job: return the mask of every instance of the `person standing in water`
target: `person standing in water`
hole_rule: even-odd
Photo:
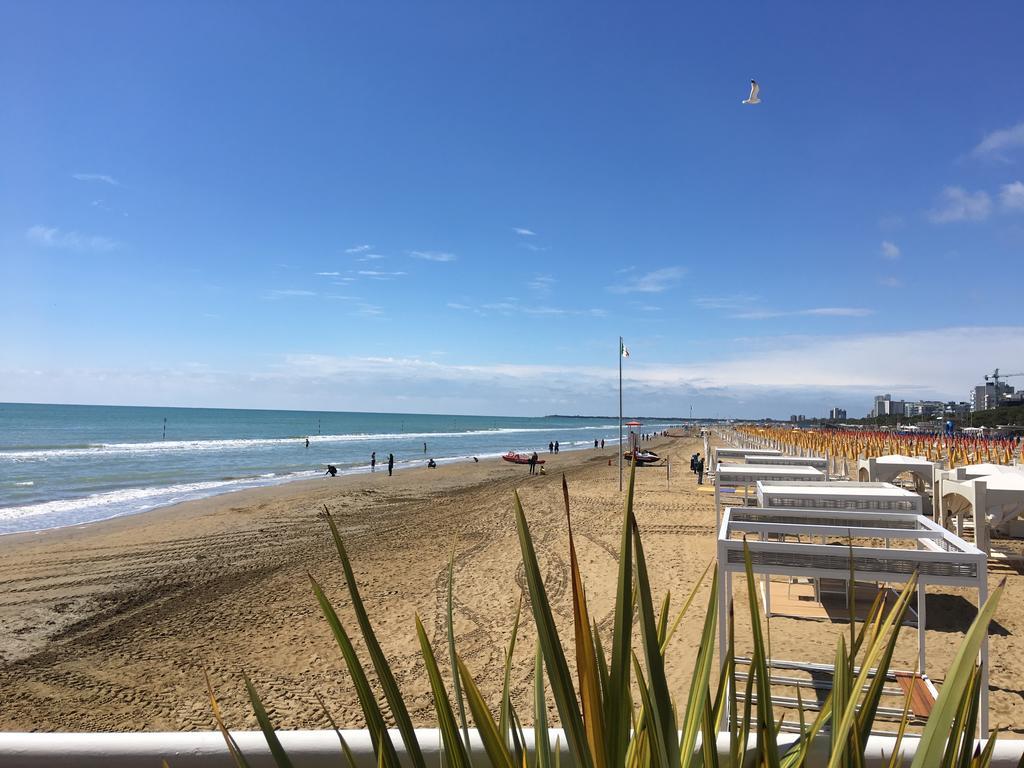
[[[305,440],[305,447],[308,449],[310,445],[310,442],[308,437],[306,437]]]
[[[388,471],[389,477],[392,476],[394,464],[394,458],[393,453],[389,453],[388,460]]]
[[[425,455],[427,452],[427,444],[425,441],[423,444],[423,451]]]
[[[371,472],[375,472],[376,456],[375,451],[371,453],[371,462],[370,460],[371,468]]]

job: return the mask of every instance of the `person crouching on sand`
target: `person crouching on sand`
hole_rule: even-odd
[[[331,477],[335,477],[337,474],[337,467],[333,465],[328,465],[325,474],[329,474]]]

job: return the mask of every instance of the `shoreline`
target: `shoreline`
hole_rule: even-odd
[[[322,479],[327,473],[312,474],[318,470],[305,470],[271,477],[261,474],[256,476],[198,481],[186,485],[222,482],[228,486],[188,498],[159,502],[145,509],[123,512],[116,512],[107,516],[88,520],[16,531],[0,531],[0,542],[11,536],[72,528],[148,513],[167,508],[226,495],[283,486]],[[177,486],[163,486],[141,487],[131,486],[80,498],[52,499],[27,505],[0,508],[0,512],[55,503],[83,501],[107,493],[119,493],[151,490],[156,492],[171,493]],[[374,474],[367,463],[339,468],[338,477],[348,477]],[[459,456],[434,457],[439,468],[463,462],[477,463],[472,461],[473,456]],[[395,472],[405,472],[422,468],[421,463],[425,465],[426,459],[406,460],[395,463]],[[596,450],[589,446],[567,446],[557,455]],[[480,463],[500,458],[502,453],[478,454]],[[377,472],[383,466],[386,472],[386,460],[377,464]],[[616,443],[609,441],[609,448],[613,448]],[[41,513],[41,517],[54,513]]]

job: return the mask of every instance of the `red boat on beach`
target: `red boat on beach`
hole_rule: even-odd
[[[528,464],[530,461],[530,455],[521,453],[516,453],[512,451],[508,452],[501,457],[506,461],[517,464]],[[546,460],[538,458],[536,464],[544,464]]]

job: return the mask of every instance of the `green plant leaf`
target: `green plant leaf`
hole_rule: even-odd
[[[449,563],[447,590],[447,602],[446,625],[450,667],[452,671],[453,692],[457,703],[460,721],[463,731],[464,743],[467,753],[471,753],[471,748],[469,732],[460,680],[460,671],[456,662],[456,652],[454,630],[454,566],[456,543],[453,542]]]
[[[511,755],[471,674],[461,658],[457,658],[459,673],[465,684],[466,694],[474,721],[491,765],[495,768],[514,768],[514,763]]]
[[[601,694],[601,682],[594,647],[594,642],[590,632],[590,621],[585,590],[577,558],[572,530],[569,495],[566,478],[563,473],[562,485],[569,542],[570,574],[572,585],[576,662],[583,723],[595,768],[605,768],[604,753],[605,738]]]
[[[509,644],[506,650],[503,674],[503,683],[499,719],[499,729],[507,745],[511,728],[510,717],[510,684],[511,668],[517,637],[520,620],[522,604],[522,596],[521,593],[517,606]]]
[[[397,753],[387,730],[384,719],[355,650],[347,633],[344,629],[336,612],[317,581],[309,574],[314,594],[329,625],[341,651],[359,700],[375,752],[381,756],[387,768],[399,768]]]
[[[447,764],[455,768],[469,768],[469,759],[461,739],[452,709],[440,673],[433,651],[419,615],[414,618],[422,654],[430,682]]]
[[[575,691],[546,593],[532,540],[518,493],[514,493],[515,513],[525,573],[538,634],[552,691],[571,753],[581,768],[594,768],[592,759]]]
[[[677,726],[665,671],[664,658],[661,651],[653,605],[652,594],[642,542],[636,522],[634,517],[631,521],[633,529],[638,599],[640,611],[639,621],[650,695],[652,735],[652,749],[665,766],[675,766],[679,764],[679,746],[677,742]],[[698,722],[703,713],[703,706],[696,715]],[[700,686],[701,682],[694,680],[690,686]],[[706,692],[706,677],[702,688]],[[714,646],[710,642],[708,651]],[[713,606],[709,611],[710,619]]]
[[[536,761],[537,768],[551,768],[550,738],[548,728],[546,700],[544,694],[544,667],[542,651],[538,642],[535,654],[534,687],[534,738]]]
[[[756,672],[759,748],[769,768],[776,768],[779,760],[772,703],[770,675],[767,662],[764,638],[761,629],[759,603],[749,548],[745,536],[743,547],[748,598],[754,648],[751,673]]]
[[[341,748],[343,755],[346,759],[349,768],[355,768],[355,759],[341,731],[322,698],[318,693],[313,693],[321,709],[339,739]]]
[[[243,674],[243,678],[246,689],[260,728],[263,733],[275,762],[279,768],[292,768],[292,764],[278,738],[272,723],[256,690],[249,678]]]
[[[605,697],[606,758],[609,766],[623,765],[628,745],[631,720],[630,675],[633,605],[633,548],[631,523],[635,483],[635,465],[630,471],[626,492],[622,531],[619,552],[619,568],[614,611],[614,623],[609,671],[608,693]]]
[[[218,703],[216,699],[208,673],[204,671],[205,680],[212,711],[218,728],[224,739],[230,755],[238,768],[250,768],[249,764],[242,753],[236,741],[230,733],[225,723]]]
[[[364,605],[359,594],[357,583],[341,535],[333,518],[325,504],[324,515],[340,558],[353,609],[357,619],[372,664],[379,680],[392,716],[401,735],[409,758],[415,768],[427,768],[410,718],[401,693],[371,625]]]
[[[708,689],[711,671],[713,666],[714,639],[718,618],[718,582],[717,566],[713,572],[705,619],[691,678],[688,699],[682,724],[682,739],[679,749],[683,760],[688,760],[695,747],[697,735],[702,729],[702,721],[706,708],[711,705],[701,700],[708,697]],[[732,673],[724,667],[723,675],[728,674],[732,678]],[[638,548],[638,572],[641,557]],[[717,721],[711,724],[712,729],[717,728]]]

